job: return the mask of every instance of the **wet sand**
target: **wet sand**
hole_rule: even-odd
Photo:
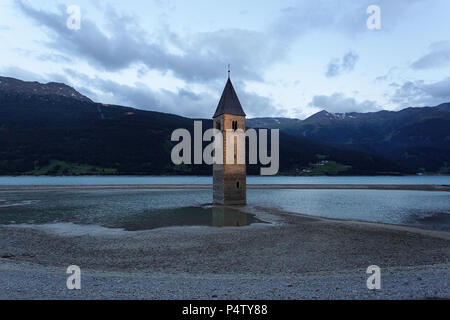
[[[238,227],[175,227],[133,232],[117,230],[113,232],[77,233],[63,232],[50,226],[31,227],[19,226],[0,226],[0,299],[28,298],[125,299],[349,299],[357,298],[368,299],[450,298],[450,232],[427,230],[382,224],[335,220],[292,214],[274,208],[248,207],[242,209],[269,223]],[[82,271],[82,288],[79,292],[66,290],[66,268],[73,264],[80,266]],[[382,290],[371,291],[366,288],[366,268],[371,265],[379,265],[382,275]]]

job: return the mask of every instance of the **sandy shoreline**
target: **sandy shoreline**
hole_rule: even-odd
[[[450,232],[427,230],[398,226],[335,220],[291,214],[273,208],[245,207],[245,209],[271,224],[256,224],[240,228],[186,227],[161,228],[148,231],[63,235],[49,229],[0,226],[0,298],[63,298],[96,299],[109,298],[194,299],[292,299],[311,298],[315,299],[382,298],[404,299],[413,298],[450,298],[449,280],[450,276]],[[82,268],[83,290],[75,292],[65,289],[65,268],[74,263]],[[382,290],[375,292],[367,290],[365,269],[374,264],[382,268]]]
[[[450,185],[433,185],[417,184],[413,185],[407,184],[247,184],[247,189],[327,189],[372,190],[407,190],[430,191],[445,191],[450,192]],[[103,189],[107,190],[116,189],[212,189],[212,184],[147,184],[118,184],[116,185],[0,185],[0,191],[13,191],[42,190],[94,190]]]

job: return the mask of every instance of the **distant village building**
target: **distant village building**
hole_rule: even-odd
[[[228,74],[228,79],[219,102],[213,118],[214,128],[221,130],[223,135],[223,164],[213,164],[213,204],[236,205],[242,205],[246,203],[246,164],[237,164],[236,160],[234,164],[226,164],[226,153],[228,143],[234,144],[235,160],[237,151],[237,139],[227,138],[227,129],[234,130],[241,129],[246,131],[246,116],[231,82],[229,71]],[[243,152],[245,158],[245,145],[243,149],[238,152]]]

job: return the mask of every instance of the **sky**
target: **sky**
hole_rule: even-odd
[[[0,75],[28,81],[51,82],[64,82],[95,101],[107,104],[116,104],[192,117],[210,118],[214,112],[227,78],[227,65],[231,64],[231,79],[248,117],[287,117],[303,119],[324,109],[330,112],[369,112],[435,105],[450,101],[450,1],[446,0],[324,0],[270,1],[266,0],[226,1],[211,0],[169,1],[158,0],[96,1],[80,0],[54,1],[0,0]],[[372,4],[380,8],[380,29],[369,29],[367,24],[374,12],[367,10]],[[67,8],[74,5],[80,9],[80,28],[69,28],[72,13]]]

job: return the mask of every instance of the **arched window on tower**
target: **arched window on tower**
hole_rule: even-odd
[[[232,128],[233,130],[237,130],[238,126],[237,125],[237,121],[232,121]]]

